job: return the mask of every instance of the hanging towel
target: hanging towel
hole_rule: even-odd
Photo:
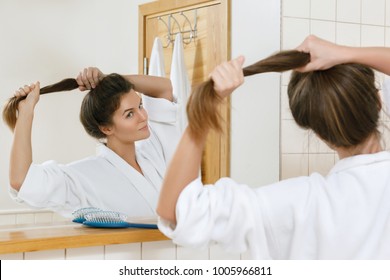
[[[182,36],[179,32],[175,38],[172,60],[171,67],[171,72],[170,77],[172,84],[173,90],[173,94],[178,104],[178,116],[179,128],[182,133],[187,125],[186,105],[191,90],[191,88],[186,68],[184,58],[184,52],[183,45]]]
[[[149,70],[148,74],[154,76],[165,77],[165,66],[164,62],[163,53],[162,43],[160,39],[161,38],[156,37],[154,41],[154,42],[151,54],[149,66]]]
[[[388,77],[386,77],[386,78],[382,85],[382,92],[383,96],[384,110],[387,115],[390,116],[390,78]]]

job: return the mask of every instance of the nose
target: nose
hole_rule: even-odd
[[[146,111],[144,110],[138,110],[138,114],[140,122],[141,121],[146,121],[148,117]]]

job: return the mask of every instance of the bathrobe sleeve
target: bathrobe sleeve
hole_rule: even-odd
[[[247,186],[238,184],[231,179],[227,178],[222,178],[214,185],[208,185],[204,186],[199,178],[191,183],[184,189],[179,198],[176,209],[177,224],[175,228],[166,221],[162,219],[159,220],[159,229],[167,236],[173,239],[174,242],[180,245],[196,248],[203,248],[209,246],[211,243],[218,242],[225,250],[233,252],[244,252],[249,249],[257,254],[255,258],[270,259],[268,244],[269,238],[264,226],[266,222],[260,207],[261,203],[255,191]]]
[[[18,192],[11,188],[10,189],[10,196],[18,202],[24,202],[33,207],[40,208],[47,208],[60,213],[65,216],[70,216],[71,212],[77,208],[88,206],[87,199],[87,195],[83,188],[86,184],[80,176],[75,173],[70,167],[58,164],[54,161],[49,161],[42,164],[32,164],[29,169],[26,177],[21,188]]]
[[[292,246],[299,252],[299,245],[303,244],[294,240],[293,233],[299,221],[304,221],[308,223],[315,217],[318,194],[318,188],[312,186],[311,181],[322,180],[318,173],[311,178],[305,176],[282,181],[265,187],[253,188],[240,184],[229,178],[223,178],[217,181],[215,185],[203,185],[199,178],[190,183],[182,192],[179,197],[176,208],[177,225],[171,225],[163,219],[159,219],[159,229],[176,243],[183,246],[198,248],[205,247],[215,242],[219,243],[225,250],[240,253],[249,251],[254,259],[274,259],[287,258]],[[303,236],[303,232],[296,234],[299,238]]]
[[[158,158],[162,158],[165,166],[172,157],[180,137],[177,120],[177,105],[175,102],[171,102],[163,98],[154,98],[144,95],[143,96],[143,103],[149,118],[149,125],[151,129],[151,137],[145,141],[141,141],[140,145],[144,153],[155,158],[156,153]]]

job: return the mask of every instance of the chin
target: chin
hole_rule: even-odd
[[[144,140],[149,138],[150,137],[150,133],[149,130],[141,134],[138,140]]]

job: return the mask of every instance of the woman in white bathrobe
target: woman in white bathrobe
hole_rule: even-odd
[[[168,168],[161,192],[157,212],[160,216],[159,229],[182,246],[203,247],[216,241],[228,250],[239,252],[250,251],[254,259],[390,259],[390,153],[382,149],[377,128],[381,105],[373,71],[364,64],[390,75],[390,48],[355,48],[335,45],[310,35],[298,49],[310,54],[310,62],[298,72],[293,72],[288,90],[292,114],[299,125],[311,129],[338,153],[340,159],[326,177],[317,173],[283,181],[259,188],[252,188],[228,178],[222,178],[213,185],[204,186],[197,175],[206,136],[187,129]],[[215,91],[222,99],[230,95],[243,81],[243,57],[221,64],[211,74]]]
[[[33,207],[51,209],[65,216],[70,216],[73,211],[83,207],[97,207],[102,209],[122,212],[132,216],[145,216],[154,215],[158,197],[167,163],[171,157],[180,137],[176,125],[176,105],[173,101],[170,79],[140,75],[123,76],[116,74],[104,75],[99,69],[92,67],[84,70],[77,78],[80,90],[90,90],[82,102],[80,118],[88,134],[104,142],[98,148],[97,155],[64,165],[51,160],[40,165],[32,162],[31,133],[34,109],[39,99],[39,83],[21,88],[14,94],[18,96],[28,95],[25,99],[19,103],[17,123],[15,127],[10,166],[10,189],[12,197]],[[138,92],[144,93],[142,97]]]

